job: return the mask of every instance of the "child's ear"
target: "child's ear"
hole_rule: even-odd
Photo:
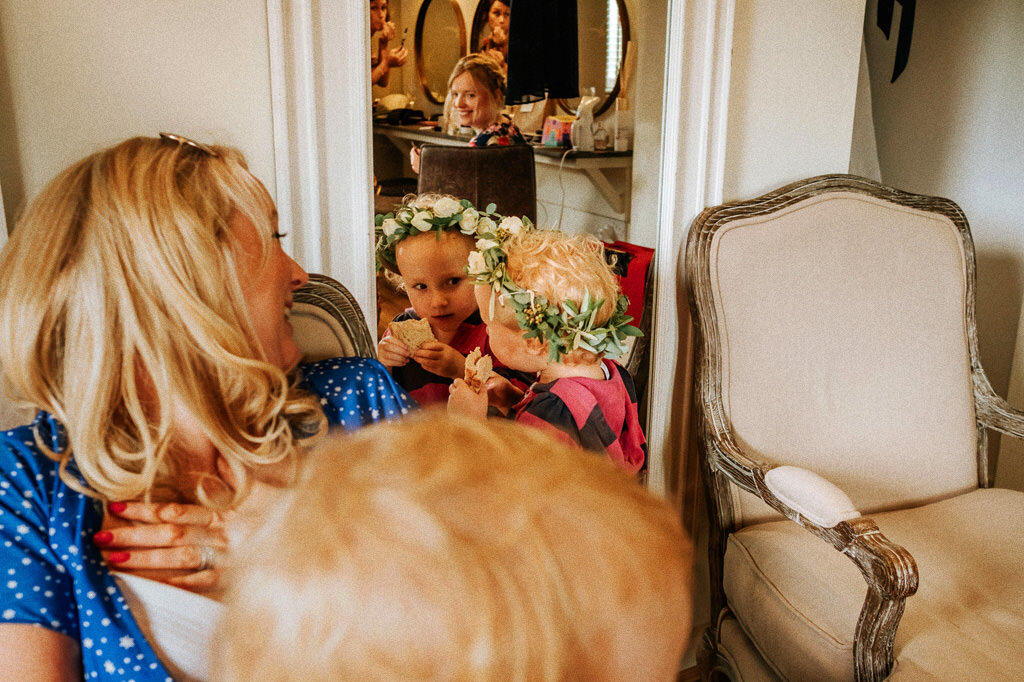
[[[525,338],[525,349],[528,354],[535,356],[547,356],[548,352],[548,341],[542,341],[535,337]]]

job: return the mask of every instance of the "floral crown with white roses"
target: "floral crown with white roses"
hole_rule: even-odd
[[[470,253],[467,273],[476,285],[487,285],[491,287],[490,316],[493,320],[495,299],[500,296],[512,307],[524,338],[536,338],[549,343],[549,362],[559,362],[562,355],[581,349],[611,358],[619,357],[627,351],[626,336],[642,336],[642,330],[629,324],[634,319],[625,313],[628,306],[628,298],[621,294],[617,298],[615,310],[603,326],[595,326],[596,318],[604,303],[604,299],[592,299],[587,291],[581,302],[566,299],[559,304],[551,304],[542,296],[515,283],[507,274],[507,256],[504,245],[509,238],[535,229],[531,221],[510,217],[502,219],[491,233],[481,232],[476,244],[477,250]]]
[[[396,249],[398,243],[407,238],[436,230],[440,239],[441,232],[456,231],[479,240],[486,234],[494,234],[498,229],[498,222],[504,219],[495,212],[496,206],[492,202],[482,211],[476,209],[470,201],[447,195],[424,194],[407,196],[391,213],[375,215],[375,252],[377,269],[386,268],[397,272]]]

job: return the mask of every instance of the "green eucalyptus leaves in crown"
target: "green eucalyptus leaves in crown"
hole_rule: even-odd
[[[627,296],[619,294],[612,316],[601,326],[595,325],[597,315],[604,303],[604,299],[592,299],[587,291],[580,302],[565,300],[560,305],[552,304],[531,290],[520,287],[507,275],[507,255],[503,247],[510,237],[535,228],[528,219],[508,217],[495,224],[493,232],[479,231],[475,251],[470,253],[467,273],[477,285],[489,285],[492,290],[490,301],[490,318],[494,316],[495,299],[499,296],[513,309],[524,338],[535,338],[548,342],[550,362],[558,362],[563,354],[582,349],[611,358],[619,357],[627,351],[626,337],[643,335],[638,328],[629,324],[634,318],[625,314],[628,304]]]
[[[375,250],[377,269],[386,268],[397,271],[395,251],[398,243],[406,238],[432,231],[440,233],[447,231],[456,231],[479,240],[487,235],[495,235],[502,231],[500,225],[514,220],[519,226],[528,225],[533,228],[529,219],[505,218],[495,212],[496,206],[492,202],[482,211],[475,208],[470,201],[446,195],[424,194],[417,196],[407,196],[391,213],[375,215]]]

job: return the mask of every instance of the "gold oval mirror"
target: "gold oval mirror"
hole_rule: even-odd
[[[417,19],[414,40],[417,76],[427,99],[434,104],[443,104],[446,95],[448,78],[453,68],[460,58],[466,54],[466,28],[461,9],[457,0],[425,0],[420,8]]]
[[[624,0],[578,0],[579,87],[581,95],[588,95],[592,92],[601,99],[593,115],[600,115],[612,105],[620,91],[620,76],[627,45],[630,39],[629,19]],[[558,107],[568,113],[575,115],[580,98],[554,100]]]

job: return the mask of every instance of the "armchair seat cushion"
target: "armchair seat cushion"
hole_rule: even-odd
[[[982,489],[916,508],[872,514],[884,536],[912,553],[919,570],[919,591],[907,599],[905,613],[895,637],[893,679],[949,679],[952,672],[974,679],[1016,679],[1024,656],[1024,493],[1000,489]],[[728,601],[748,636],[768,662],[782,677],[793,680],[853,679],[853,644],[857,620],[866,594],[866,583],[852,560],[789,520],[751,525],[730,535],[724,559],[724,586]]]

